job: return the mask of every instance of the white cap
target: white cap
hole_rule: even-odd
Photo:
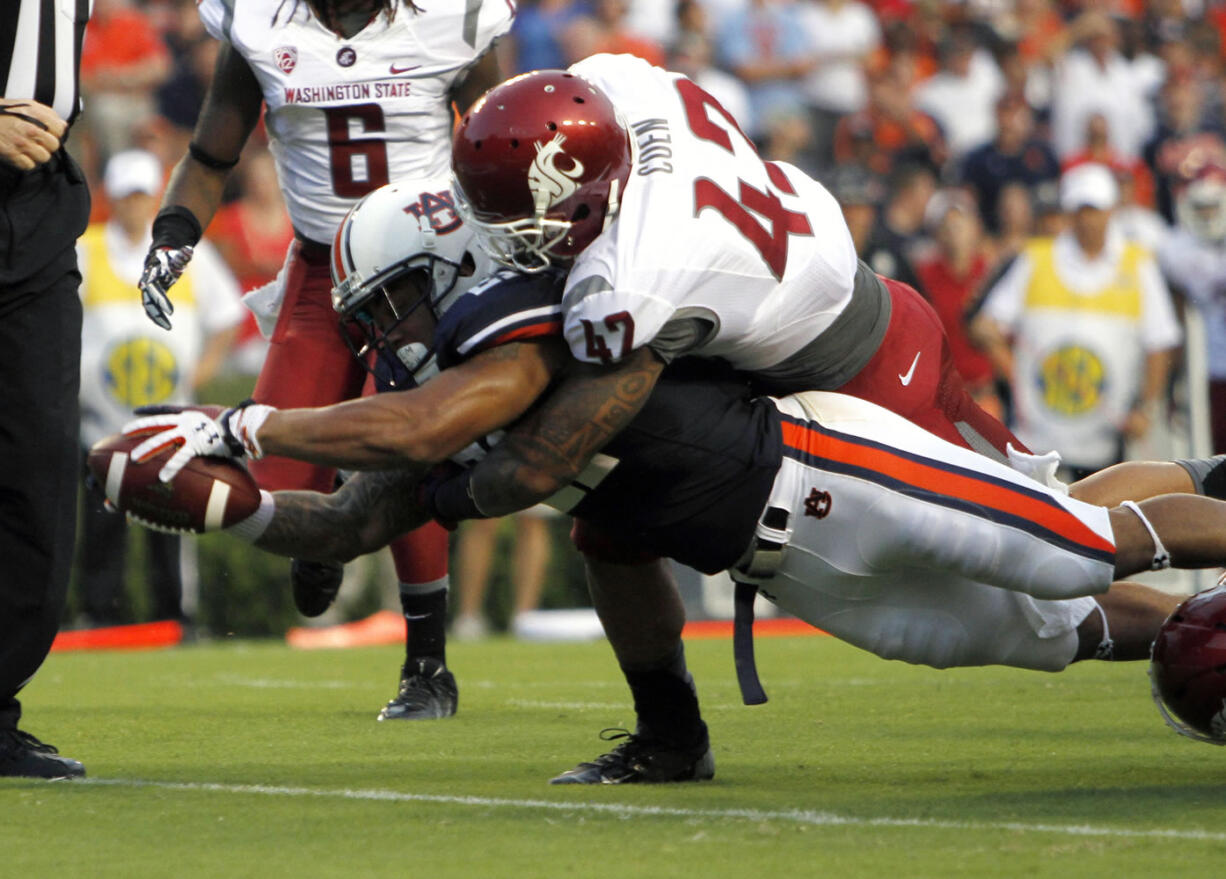
[[[1074,167],[1064,174],[1060,182],[1060,203],[1063,210],[1069,214],[1084,206],[1104,210],[1112,210],[1116,205],[1119,197],[1118,186],[1113,173],[1107,166],[1096,163],[1086,163]]]
[[[163,170],[160,160],[152,153],[142,150],[128,150],[116,154],[108,161],[104,175],[104,187],[107,197],[114,201],[138,192],[154,196],[161,192],[163,180]]]

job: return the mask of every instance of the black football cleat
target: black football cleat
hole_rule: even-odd
[[[0,777],[19,777],[38,778],[51,780],[84,777],[86,773],[83,764],[76,760],[59,755],[55,747],[40,741],[35,736],[17,729],[0,730]]]
[[[378,720],[424,720],[451,717],[457,712],[458,690],[454,675],[439,660],[424,657],[411,660],[403,666],[398,695],[385,706],[378,715]]]
[[[290,577],[294,602],[297,609],[304,617],[316,617],[324,613],[334,602],[339,592],[344,574],[343,565],[336,562],[319,562],[291,559]]]
[[[624,729],[609,728],[602,731],[600,737],[606,741],[625,739],[610,752],[597,757],[594,761],[582,763],[550,780],[550,784],[601,784],[656,783],[711,780],[714,776],[715,766],[706,730],[699,742],[689,747],[679,747],[631,733]]]

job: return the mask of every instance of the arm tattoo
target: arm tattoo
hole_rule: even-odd
[[[272,522],[256,543],[259,548],[278,554],[319,561],[345,561],[386,545],[398,536],[425,523],[429,517],[417,504],[416,489],[425,468],[415,468],[411,470],[361,472],[348,479],[338,491],[330,495],[306,491],[281,491],[275,493],[276,509]]]
[[[564,380],[521,420],[473,471],[471,487],[476,506],[487,515],[496,516],[526,508],[552,495],[579,475],[591,458],[634,419],[650,395],[663,366],[647,349],[641,349],[614,369],[574,365]]]

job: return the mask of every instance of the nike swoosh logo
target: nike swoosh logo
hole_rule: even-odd
[[[420,68],[422,65],[416,65],[401,67],[394,63],[389,66],[389,72],[394,75],[411,71]]]
[[[904,387],[909,385],[911,382],[917,365],[923,351],[917,353],[908,370],[905,374],[899,374],[899,380]]]

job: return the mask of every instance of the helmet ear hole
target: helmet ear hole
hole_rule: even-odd
[[[578,222],[587,218],[591,213],[591,208],[586,204],[580,204],[573,213],[571,217],[571,222]]]

